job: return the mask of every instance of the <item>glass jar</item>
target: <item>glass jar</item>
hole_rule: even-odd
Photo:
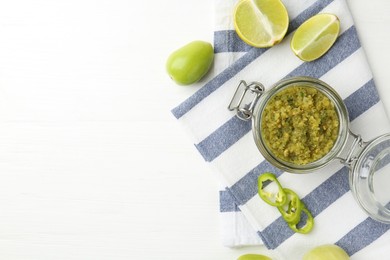
[[[290,173],[309,173],[325,166],[336,159],[349,168],[349,182],[351,190],[357,202],[373,219],[386,223],[390,223],[390,192],[386,191],[390,183],[390,133],[382,135],[368,142],[364,142],[360,136],[350,131],[349,126],[349,118],[347,109],[342,99],[334,89],[324,82],[315,78],[305,77],[293,77],[281,81],[275,84],[270,90],[266,91],[262,84],[255,82],[247,85],[245,81],[241,81],[229,105],[229,110],[235,110],[239,119],[252,121],[252,131],[255,142],[259,150],[266,160],[276,167]],[[265,108],[272,97],[281,91],[293,86],[308,87],[314,88],[326,96],[334,105],[339,121],[338,135],[331,150],[321,158],[317,160],[306,164],[300,165],[285,161],[274,155],[267,146],[261,132],[262,126],[262,122],[261,118]]]

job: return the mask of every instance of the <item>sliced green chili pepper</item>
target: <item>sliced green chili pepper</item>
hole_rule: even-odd
[[[294,231],[298,233],[306,234],[310,232],[314,225],[314,219],[310,211],[306,207],[295,192],[289,189],[282,187],[277,178],[274,174],[266,172],[259,176],[258,181],[258,193],[261,199],[270,205],[277,207],[283,218],[287,223],[290,228]],[[267,191],[264,189],[272,183],[276,184],[278,190],[273,192]],[[306,214],[306,218],[301,217]],[[271,188],[275,188],[274,184]],[[302,214],[303,211],[305,214]]]
[[[303,206],[303,204],[297,194],[293,191],[289,189],[285,188],[283,189],[286,195],[286,201],[284,205],[277,207],[282,216],[287,223],[292,224],[297,224],[299,221],[301,217],[301,213]]]
[[[311,213],[310,212],[302,202],[303,207],[302,208],[302,212],[304,212],[306,214],[307,218],[303,227],[298,227],[299,222],[294,224],[290,223],[288,223],[289,227],[294,231],[298,233],[305,234],[309,233],[312,229],[314,225],[314,219]],[[301,215],[302,217],[302,214]]]
[[[270,173],[265,173],[261,175],[260,175],[258,179],[258,193],[261,198],[267,203],[270,205],[278,207],[284,205],[286,201],[286,195],[281,185],[274,174]],[[266,186],[270,186],[268,185],[272,183],[274,183],[278,186],[278,191],[276,192],[270,192],[265,190]]]

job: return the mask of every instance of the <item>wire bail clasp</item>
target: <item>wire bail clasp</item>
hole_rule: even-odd
[[[366,144],[362,139],[363,138],[359,135],[355,134],[349,129],[349,133],[347,137],[347,143],[349,143],[349,146],[346,150],[345,148],[346,152],[345,157],[339,155],[338,158],[342,164],[350,168],[351,168],[353,164],[358,158],[359,153]]]
[[[252,116],[254,107],[257,101],[264,92],[265,88],[262,84],[257,82],[253,82],[248,85],[244,80],[241,80],[236,90],[228,107],[231,112],[235,110],[237,115],[240,119],[245,121],[249,120]]]

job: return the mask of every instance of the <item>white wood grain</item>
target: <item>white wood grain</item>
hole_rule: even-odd
[[[188,1],[74,0],[67,1],[51,0],[0,0],[0,259],[203,259],[234,259],[246,252],[267,252],[263,247],[234,249],[225,248],[220,244],[219,232],[217,184],[210,170],[191,144],[188,137],[169,112],[172,107],[195,91],[197,87],[180,87],[173,84],[164,72],[165,59],[171,51],[185,43],[195,39],[212,41],[213,27],[213,7],[209,0]],[[383,99],[390,109],[390,75],[387,71],[390,54],[388,47],[390,37],[388,33],[390,5],[386,0],[371,1],[349,0],[359,34],[365,48]]]

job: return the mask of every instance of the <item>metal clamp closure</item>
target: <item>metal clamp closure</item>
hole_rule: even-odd
[[[265,89],[263,85],[257,82],[253,82],[248,85],[244,80],[241,80],[236,90],[228,107],[229,111],[236,111],[237,116],[242,120],[249,120],[252,116],[254,107],[256,103],[259,98],[263,93]]]
[[[350,147],[347,148],[348,153],[346,154],[345,158],[339,157],[340,160],[342,164],[351,168],[352,165],[358,158],[359,151],[365,146],[365,143],[363,141],[361,136],[355,134],[349,130],[349,137],[352,138],[352,142],[350,146]]]

